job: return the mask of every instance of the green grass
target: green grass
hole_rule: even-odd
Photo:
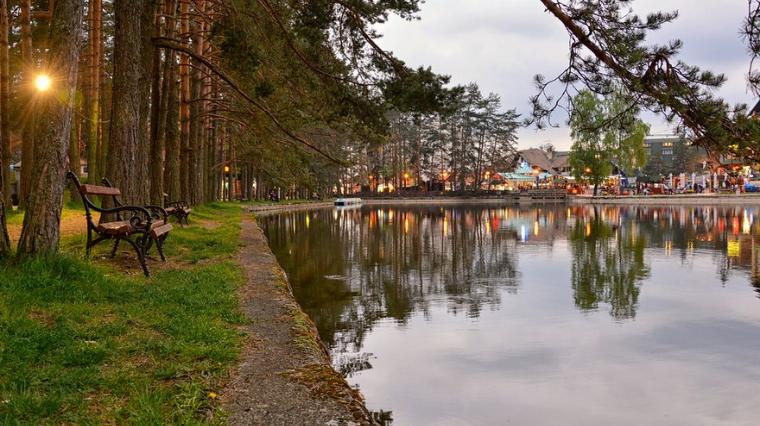
[[[244,280],[242,271],[236,260],[241,209],[239,205],[216,204],[195,209],[189,227],[175,228],[166,244],[170,265],[159,269],[157,262],[151,262],[153,277],[148,280],[138,273],[127,275],[109,260],[90,261],[83,258],[83,236],[64,237],[61,255],[0,264],[0,424],[80,423],[183,424],[222,422],[224,417],[211,393],[218,393],[241,348],[242,338],[236,327],[244,321],[235,292]],[[104,246],[95,252],[107,252],[109,247]],[[140,272],[135,262],[133,272]]]

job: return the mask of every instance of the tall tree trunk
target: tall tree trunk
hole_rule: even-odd
[[[87,106],[87,146],[88,180],[94,183],[98,182],[102,174],[102,164],[99,160],[99,153],[102,149],[101,144],[101,130],[100,119],[101,115],[100,102],[100,91],[102,68],[102,0],[90,0],[89,6],[90,12],[89,51],[90,55],[89,74],[89,94],[86,100]]]
[[[180,63],[179,67],[180,83],[180,141],[181,145],[180,158],[180,176],[181,198],[189,203],[191,200],[190,179],[191,169],[189,153],[191,149],[189,145],[190,135],[190,57],[186,54],[180,54]],[[180,14],[180,36],[184,44],[189,43],[190,31],[190,24],[189,6],[190,0],[179,0]]]
[[[137,159],[138,163],[137,170],[138,185],[135,200],[140,204],[147,204],[150,200],[150,176],[151,162],[157,162],[161,166],[159,159],[151,157],[151,134],[150,130],[151,122],[151,102],[147,100],[152,99],[154,53],[157,49],[153,45],[152,38],[157,35],[155,31],[155,25],[158,0],[141,0],[142,6],[140,20],[141,47],[140,52],[140,69],[139,96],[141,100],[139,114],[139,125]],[[134,2],[133,7],[139,6],[140,2]]]
[[[9,166],[11,161],[10,150],[10,138],[8,114],[9,79],[8,58],[8,33],[9,29],[7,1],[3,0],[0,4],[2,11],[0,11],[0,61],[0,82],[0,139],[2,142],[2,148],[0,151],[0,165],[3,169],[0,175],[0,258],[5,257],[10,253],[10,242],[7,230],[6,217],[6,205],[10,208],[10,185]]]
[[[31,107],[32,94],[31,89],[32,73],[28,70],[33,66],[32,55],[31,14],[31,0],[22,0],[20,12],[21,41],[22,71],[22,98],[25,99],[29,109],[27,109],[27,117],[34,111]],[[28,197],[31,177],[34,164],[34,119],[25,118],[22,124],[22,161],[21,178],[19,184],[19,204],[23,209],[26,205],[26,201]]]
[[[60,220],[65,182],[65,167],[70,135],[71,121],[77,83],[77,73],[83,22],[84,0],[57,0],[55,7],[49,33],[50,50],[47,64],[49,69],[57,71],[53,78],[56,83],[52,93],[47,94],[40,103],[42,113],[39,120],[38,135],[47,143],[35,145],[35,156],[36,160],[31,184],[34,189],[29,195],[28,204],[18,248],[18,255],[23,255],[57,250],[60,234]]]
[[[145,149],[141,132],[145,134],[141,120],[141,104],[144,99],[139,96],[127,96],[123,94],[141,94],[140,86],[142,74],[142,60],[141,15],[135,11],[142,11],[146,0],[114,0],[115,21],[114,62],[109,144],[106,165],[106,175],[116,187],[121,189],[124,202],[128,204],[138,204],[142,201],[142,184],[139,180],[141,174],[138,168],[142,167],[140,150]]]
[[[9,30],[8,5],[6,0],[1,0],[0,3],[0,138],[2,146],[2,151],[0,154],[0,160],[2,184],[3,201],[7,206],[11,206],[11,186],[10,178],[11,150],[9,108],[10,87],[9,52],[8,34]]]
[[[190,108],[190,160],[191,164],[190,183],[192,204],[204,203],[204,176],[203,171],[204,131],[203,127],[204,120],[203,65],[197,61],[193,61],[194,65],[191,70],[191,84],[192,102]],[[195,54],[203,57],[204,49],[204,26],[205,0],[195,0],[194,18],[192,24],[192,41]]]
[[[166,60],[164,66],[164,96],[162,96],[162,109],[165,113],[165,118],[161,118],[161,122],[166,123],[163,127],[158,129],[164,137],[165,155],[164,180],[164,190],[169,196],[170,200],[175,201],[181,199],[180,176],[180,143],[178,130],[179,122],[179,100],[177,80],[176,54],[174,50],[165,50]],[[175,36],[177,4],[176,0],[168,0],[166,14],[167,18],[166,25],[166,36],[172,38]]]
[[[150,122],[150,159],[149,163],[150,171],[150,203],[154,205],[163,205],[163,197],[164,189],[163,172],[165,160],[164,155],[164,133],[160,131],[166,126],[166,104],[165,99],[168,98],[166,90],[161,91],[162,86],[161,81],[161,53],[159,49],[153,47],[152,58],[151,113]],[[154,13],[155,18],[154,27],[154,34],[160,35],[161,31],[161,20],[159,14]],[[166,52],[166,61],[168,62],[170,52]],[[165,74],[164,79],[171,78]]]

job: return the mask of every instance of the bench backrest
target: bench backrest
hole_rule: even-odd
[[[91,224],[94,224],[91,209],[101,213],[103,209],[95,204],[88,196],[114,197],[114,201],[121,193],[117,188],[88,184],[82,184],[76,175],[69,170],[66,175],[68,179],[71,179],[76,187],[82,199],[85,209],[85,213],[88,220]]]
[[[87,195],[106,196],[120,196],[121,194],[119,189],[117,188],[87,184],[80,185],[80,192],[81,192]]]

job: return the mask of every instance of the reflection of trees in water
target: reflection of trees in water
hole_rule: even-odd
[[[604,222],[597,211],[596,215],[578,221],[573,228],[570,237],[572,253],[572,268],[571,279],[575,304],[581,310],[596,310],[600,303],[610,304],[610,315],[619,320],[635,318],[641,281],[649,277],[649,270],[644,261],[644,251],[647,240],[634,232],[630,224],[620,227]]]
[[[498,211],[480,208],[443,209],[437,208],[384,208],[342,211],[324,210],[267,217],[261,220],[276,256],[289,275],[296,296],[305,310],[318,325],[322,339],[338,352],[359,352],[365,335],[377,321],[390,318],[400,323],[406,322],[414,311],[428,316],[430,302],[446,300],[449,312],[477,317],[485,306],[494,306],[500,304],[500,293],[506,287],[516,288],[515,233],[507,229],[497,230],[491,223]]]
[[[652,249],[651,256],[675,256],[683,263],[694,261],[694,251],[700,252],[702,261],[709,255],[726,281],[731,270],[751,266],[752,276],[760,278],[760,244],[753,242],[758,229],[751,216],[757,209],[710,207],[620,207],[563,206],[527,208],[443,208],[437,207],[367,208],[337,212],[331,209],[279,215],[261,219],[278,260],[288,272],[297,298],[306,311],[317,323],[322,339],[339,353],[360,351],[365,336],[378,321],[389,319],[404,324],[415,311],[429,316],[431,303],[445,303],[450,313],[479,316],[483,309],[500,304],[503,292],[517,291],[518,274],[515,259],[518,244],[550,244],[555,237],[565,238],[568,233],[573,256],[571,282],[576,306],[582,310],[597,309],[600,304],[609,304],[612,317],[619,319],[635,317],[641,282],[649,276],[644,257],[645,249]],[[367,367],[365,363],[358,362],[346,367],[351,371]],[[728,243],[740,246],[739,254],[727,252]]]

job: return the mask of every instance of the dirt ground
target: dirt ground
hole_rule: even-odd
[[[359,425],[372,424],[360,394],[349,386],[341,376],[331,368],[328,352],[320,342],[314,325],[302,311],[294,299],[285,275],[269,248],[265,237],[249,213],[244,215],[241,232],[242,249],[239,257],[247,277],[247,285],[240,290],[241,305],[249,321],[242,331],[249,337],[241,362],[233,373],[229,384],[222,396],[226,411],[230,414],[228,422],[233,425]]]
[[[60,231],[62,237],[84,233],[87,231],[87,226],[84,214],[79,215],[64,215],[61,220],[61,226]],[[20,237],[22,226],[21,224],[8,224],[8,231],[11,242],[15,245]]]

